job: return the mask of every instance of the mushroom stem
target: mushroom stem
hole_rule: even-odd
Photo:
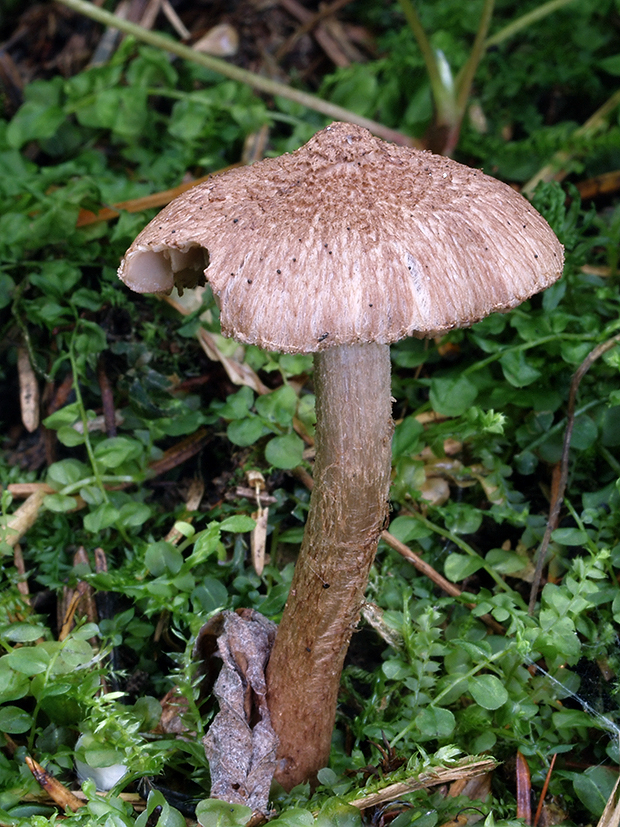
[[[313,777],[328,761],[342,667],[350,639],[357,624],[370,569],[387,513],[391,466],[391,443],[392,431],[389,345],[379,344],[338,346],[315,354],[315,387],[317,406],[316,455],[309,515],[291,588],[267,669],[268,701],[272,723],[280,741],[276,778],[287,790]]]

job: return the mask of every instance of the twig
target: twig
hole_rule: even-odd
[[[36,376],[31,364],[28,349],[20,345],[17,349],[17,361],[19,384],[19,396],[22,422],[27,431],[31,433],[35,431],[39,424],[39,388]]]
[[[191,483],[186,496],[185,507],[185,512],[179,519],[185,522],[192,522],[191,512],[197,511],[200,505],[204,492],[204,483],[200,480],[194,479]],[[176,526],[176,520],[174,525],[164,538],[166,542],[176,545],[184,536],[180,530]]]
[[[100,221],[105,221],[119,217],[121,211],[133,213],[157,207],[165,206],[176,197],[194,186],[207,180],[215,175],[240,165],[234,164],[221,170],[181,184],[176,187],[131,200],[116,203],[110,207],[106,207],[95,213],[84,209],[80,210],[76,223],[77,229]]]
[[[114,437],[117,435],[115,407],[112,386],[106,371],[105,356],[101,354],[97,362],[97,377],[101,393],[105,430],[108,437]]]
[[[320,22],[351,2],[351,0],[334,0],[334,2],[320,7],[319,11],[315,13],[308,12],[308,16],[302,23],[285,41],[279,48],[274,55],[274,59],[278,62],[292,49],[299,38],[308,33]]]
[[[541,814],[551,777],[554,766],[558,753],[554,753],[551,759],[550,763],[541,792],[539,800],[533,822],[533,827],[537,827]]]
[[[568,465],[570,445],[575,418],[575,408],[578,389],[582,379],[593,363],[602,355],[620,343],[620,334],[618,334],[594,348],[583,361],[573,376],[571,382],[567,407],[567,420],[561,460],[561,472],[556,494],[551,504],[545,533],[537,555],[537,560],[535,572],[531,588],[528,611],[530,615],[534,612],[546,555],[553,531],[556,529],[568,478]]]
[[[25,756],[25,762],[35,778],[42,788],[48,793],[55,803],[64,809],[69,809],[75,812],[79,808],[85,806],[85,802],[81,801],[37,762],[29,756]]]
[[[160,475],[181,464],[196,454],[210,442],[211,437],[205,428],[201,428],[189,436],[165,451],[162,457],[149,465],[147,475],[147,479],[151,479]]]
[[[384,530],[381,535],[381,539],[394,550],[400,554],[418,570],[448,594],[458,598],[462,596],[462,591],[456,586],[448,581],[431,566],[388,531]],[[497,633],[503,635],[505,631],[504,627],[495,620],[491,615],[485,614],[479,618]],[[469,609],[474,608],[474,604],[469,603],[465,604]]]
[[[44,491],[38,487],[13,514],[9,516],[5,525],[0,524],[0,534],[7,534],[1,539],[11,547],[14,547],[28,530],[36,522],[43,500],[46,495]]]
[[[14,546],[14,565],[19,575],[19,579],[17,583],[17,588],[20,593],[28,602],[29,598],[29,589],[23,556],[20,544],[16,543]]]
[[[394,800],[413,791],[430,787],[465,778],[473,778],[487,773],[493,770],[497,765],[493,758],[474,761],[467,759],[453,767],[437,767],[415,775],[404,781],[391,784],[382,790],[348,802],[351,805],[361,810],[377,806],[388,801]]]
[[[427,563],[419,556],[387,530],[384,530],[381,534],[381,539],[391,548],[396,551],[404,558],[414,566],[418,571],[426,576],[441,589],[451,596],[456,597],[460,597],[462,593],[458,587],[451,583],[434,569],[431,565]]]
[[[367,129],[383,139],[402,145],[419,146],[419,142],[401,132],[389,128],[375,121],[362,117],[351,111],[310,94],[294,89],[286,84],[264,77],[212,56],[197,51],[156,32],[150,31],[106,11],[85,0],[59,0],[63,5],[104,25],[115,27],[141,41],[207,68],[237,82],[245,83],[257,91],[273,96],[281,96],[335,120],[354,123]]]

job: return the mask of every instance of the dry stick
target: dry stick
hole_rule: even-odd
[[[122,211],[133,213],[142,211],[156,207],[163,207],[179,195],[196,185],[203,182],[216,175],[240,165],[234,164],[217,171],[181,184],[173,188],[153,193],[147,196],[116,203],[110,207],[106,207],[95,213],[84,209],[80,210],[76,223],[77,229],[97,222],[118,218]]]
[[[16,543],[14,546],[14,564],[20,578],[17,583],[17,588],[21,595],[27,600],[29,599],[29,589],[23,556],[20,544]]]
[[[274,56],[275,60],[278,62],[292,49],[299,38],[308,33],[319,23],[325,18],[330,16],[343,7],[349,4],[353,0],[335,0],[330,4],[324,5],[315,13],[309,13],[309,18],[297,28],[278,49]]]
[[[418,570],[448,594],[457,598],[461,597],[462,592],[459,588],[448,581],[431,566],[388,531],[384,530],[381,535],[381,539],[394,550],[400,554]],[[505,635],[505,628],[499,623],[489,614],[484,614],[480,618],[483,622],[497,633],[501,635]],[[475,604],[465,603],[466,606],[471,609],[475,608]]]
[[[532,821],[533,827],[537,827],[541,815],[544,802],[550,782],[551,776],[558,753],[554,753],[551,759],[540,796],[533,822]]]
[[[27,755],[24,760],[34,777],[43,789],[48,793],[55,803],[64,809],[69,809],[75,812],[79,808],[85,806],[86,802],[80,800],[36,761]]]
[[[286,84],[269,79],[212,56],[201,53],[156,32],[147,30],[140,26],[121,19],[85,0],[58,0],[64,5],[104,25],[115,27],[141,41],[182,58],[196,63],[235,81],[246,84],[257,91],[272,96],[280,96],[293,101],[335,120],[358,124],[367,129],[377,136],[400,145],[420,147],[420,143],[413,138],[353,112],[312,95],[292,88]]]
[[[39,408],[40,402],[38,381],[31,364],[28,349],[20,345],[17,349],[17,362],[19,382],[19,396],[22,422],[27,431],[31,433],[35,431],[39,424]]]
[[[497,765],[496,761],[490,758],[473,761],[465,759],[453,767],[436,767],[413,776],[405,781],[394,783],[375,793],[370,793],[357,799],[347,802],[361,810],[378,806],[386,802],[393,801],[398,798],[413,791],[462,779],[478,777],[494,770]]]
[[[595,347],[584,360],[572,377],[567,408],[567,422],[563,446],[561,462],[561,472],[556,494],[552,501],[544,537],[538,551],[536,567],[531,589],[528,611],[530,615],[534,613],[539,588],[546,556],[552,533],[556,528],[568,478],[568,465],[570,444],[574,423],[577,392],[581,381],[592,364],[602,355],[620,343],[620,333]]]
[[[13,514],[9,516],[5,527],[0,524],[0,532],[7,535],[2,538],[9,546],[14,547],[31,526],[36,522],[43,500],[46,495],[46,493],[38,487]]]
[[[347,4],[352,0],[337,0],[328,6],[321,8],[318,13],[313,14],[295,0],[280,0],[280,5],[292,15],[303,23],[284,43],[277,51],[274,57],[278,63],[301,36],[309,32],[316,27],[314,34],[315,39],[334,63],[339,66],[348,66],[349,62],[337,43],[326,29],[320,24],[322,20],[332,14],[341,7]]]
[[[116,437],[117,433],[116,422],[116,416],[112,386],[106,371],[105,356],[101,354],[97,362],[97,377],[101,393],[104,419],[106,434],[109,437]]]

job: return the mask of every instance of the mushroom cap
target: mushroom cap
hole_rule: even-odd
[[[384,142],[359,126],[334,122],[295,152],[226,172],[194,187],[170,203],[136,238],[121,263],[118,277],[137,292],[165,292],[208,282],[220,307],[222,332],[240,341],[283,352],[311,352],[341,344],[390,343],[411,335],[423,337],[470,325],[494,311],[510,309],[560,278],[564,250],[549,226],[524,197],[500,181],[445,157]]]

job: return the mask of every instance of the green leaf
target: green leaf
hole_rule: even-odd
[[[126,461],[140,457],[143,449],[141,444],[136,440],[125,437],[112,437],[104,440],[97,445],[94,451],[95,457],[100,464],[107,468],[116,469]]]
[[[501,549],[491,549],[485,556],[486,562],[497,572],[501,574],[511,575],[526,568],[528,564],[528,560],[523,558],[513,551]]]
[[[148,505],[140,502],[128,502],[121,506],[118,520],[121,525],[128,527],[137,527],[142,525],[151,517],[152,511]]]
[[[43,637],[46,633],[46,629],[43,625],[24,622],[15,622],[0,630],[0,637],[4,638],[11,641],[20,643],[33,642],[39,638]]]
[[[335,796],[330,796],[323,805],[315,820],[315,827],[361,827],[362,824],[360,811],[343,800]]]
[[[159,541],[148,546],[144,557],[145,563],[149,571],[154,577],[158,577],[167,572],[174,574],[178,574],[182,567],[183,563],[183,556],[179,550],[174,547],[171,543],[164,541]]]
[[[573,773],[573,785],[576,793],[581,801],[596,818],[600,817],[611,795],[618,777],[616,772],[608,767],[589,767],[582,773]]]
[[[553,531],[551,536],[553,541],[566,546],[584,546],[588,541],[588,536],[586,532],[582,530],[574,528],[560,528]]]
[[[244,827],[252,816],[252,812],[251,808],[243,805],[230,803],[215,799],[208,799],[199,802],[196,808],[196,818],[200,827]]]
[[[446,526],[453,532],[457,534],[473,534],[479,530],[482,520],[482,512],[478,509],[466,503],[454,503],[445,506],[445,516]]]
[[[70,426],[76,422],[80,417],[80,410],[77,403],[73,403],[63,407],[43,420],[45,427],[52,429],[58,429],[63,426]]]
[[[542,375],[540,371],[527,362],[525,354],[523,350],[509,352],[503,355],[500,359],[500,363],[505,377],[508,382],[515,387],[520,388],[530,384],[537,380]]]
[[[275,437],[268,442],[265,448],[265,458],[268,463],[276,468],[287,469],[291,469],[301,464],[303,459],[304,442],[295,434],[291,433],[280,437]]]
[[[192,593],[192,598],[199,603],[201,609],[205,614],[209,614],[218,609],[224,608],[228,602],[228,591],[225,585],[221,581],[211,577],[205,577]]]
[[[490,675],[480,675],[469,678],[468,685],[468,689],[475,701],[482,707],[489,710],[495,710],[502,706],[508,699],[508,693],[505,687],[496,676]]]
[[[597,442],[598,436],[598,429],[596,423],[586,414],[576,418],[574,422],[570,445],[571,449],[582,450],[586,450],[591,447]]]
[[[90,476],[90,469],[83,463],[74,459],[67,459],[56,462],[49,466],[47,474],[47,482],[54,487],[62,487],[73,484],[86,477]]]
[[[256,526],[256,522],[250,517],[246,515],[240,514],[238,515],[234,515],[223,520],[220,524],[220,530],[236,533],[243,533],[252,531]]]
[[[234,444],[242,447],[246,447],[253,444],[265,434],[269,432],[260,418],[254,415],[247,415],[244,419],[234,420],[227,425],[227,438]]]
[[[598,63],[599,67],[610,74],[616,76],[620,76],[620,53],[612,56],[601,59]]]
[[[29,141],[49,138],[56,134],[66,117],[65,113],[60,106],[42,104],[32,101],[26,101],[20,108],[9,124],[6,130],[6,139],[9,146],[18,149]]]
[[[281,827],[312,827],[315,823],[314,817],[309,811],[298,808],[287,808],[282,814],[268,823]]]
[[[74,447],[83,444],[85,440],[84,434],[71,426],[63,426],[58,429],[57,435],[60,442],[67,447]]]
[[[446,577],[452,582],[459,582],[477,571],[484,566],[484,559],[465,554],[454,553],[450,553],[446,559],[444,566],[444,572]]]
[[[429,706],[416,715],[415,721],[418,728],[425,738],[430,739],[445,739],[450,737],[456,725],[456,719],[451,711],[443,708]]]
[[[228,396],[224,405],[218,410],[218,414],[225,419],[233,420],[246,418],[254,402],[254,393],[249,387],[244,386],[236,393]]]
[[[83,522],[85,529],[91,533],[95,534],[113,525],[118,521],[120,514],[119,510],[109,503],[104,503],[83,518]]]
[[[52,512],[63,513],[73,510],[77,507],[77,502],[75,498],[70,496],[59,494],[53,494],[51,495],[46,495],[43,500],[43,505]]]
[[[41,646],[31,646],[15,649],[6,656],[6,660],[12,669],[22,674],[30,677],[45,672],[50,664],[50,657],[47,651]]]
[[[448,417],[461,416],[474,402],[478,393],[478,387],[466,376],[460,376],[453,376],[433,377],[431,381],[430,394],[430,399],[432,407],[435,412]]]
[[[409,416],[396,426],[392,442],[392,452],[394,457],[418,453],[422,447],[420,438],[424,431],[422,424],[413,416]]]
[[[32,718],[29,713],[15,706],[8,705],[0,707],[0,732],[4,732],[10,734],[20,734],[29,730],[32,725]]]
[[[15,288],[15,281],[7,274],[0,272],[0,309],[2,309],[10,304],[13,298],[13,292]]]
[[[265,419],[278,425],[284,428],[289,427],[296,412],[298,401],[297,395],[290,385],[285,384],[276,390],[270,393],[258,397],[255,402],[255,408],[258,414]]]
[[[416,540],[431,536],[432,529],[423,524],[421,521],[413,517],[399,516],[392,520],[389,527],[390,532],[403,543],[407,543],[413,540]]]
[[[295,376],[309,373],[312,369],[312,354],[284,354],[279,357],[279,363],[281,370],[290,376]]]

